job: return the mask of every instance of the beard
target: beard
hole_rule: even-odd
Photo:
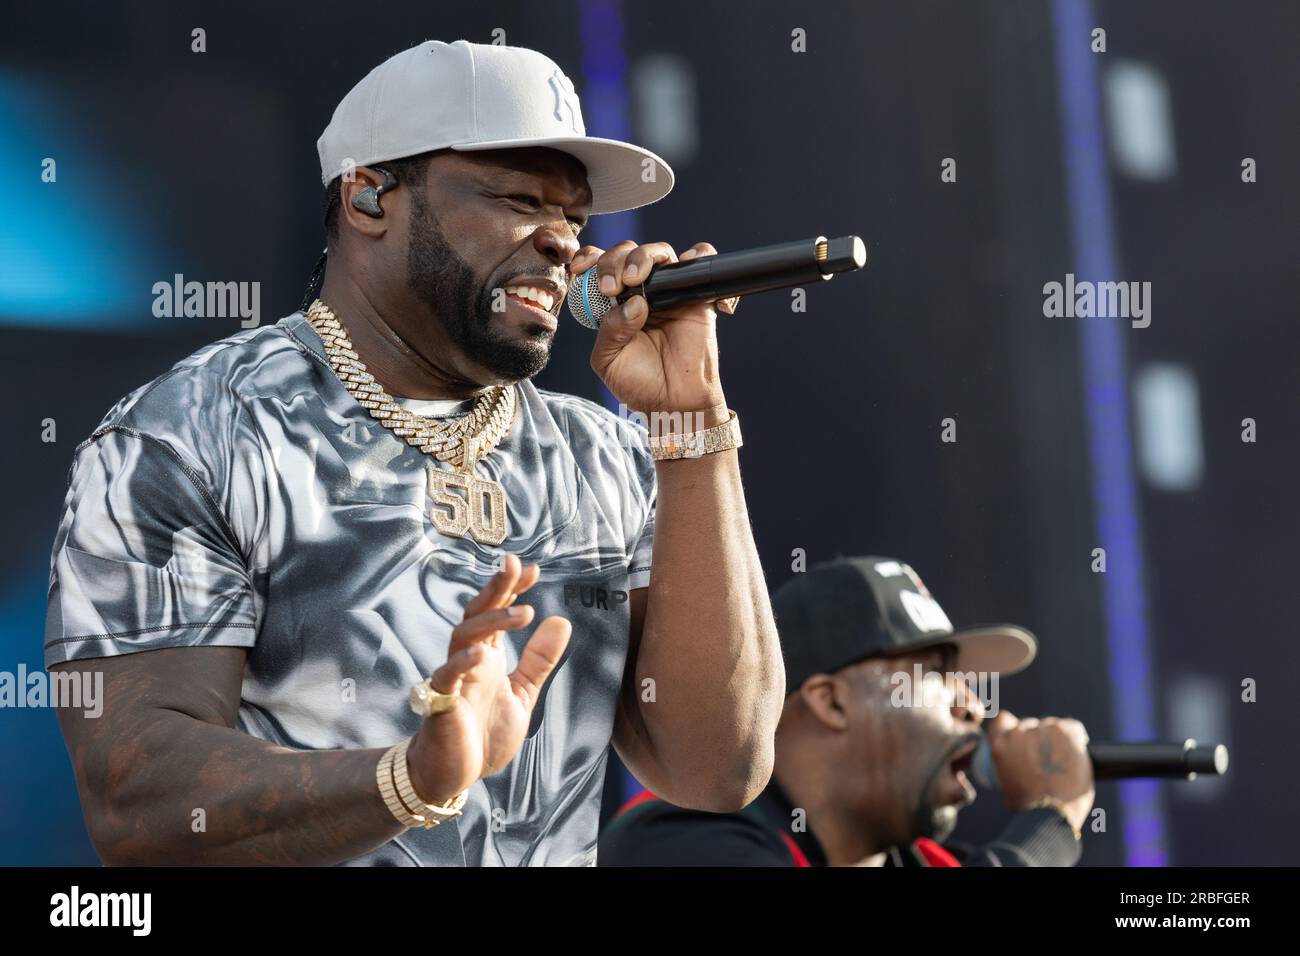
[[[914,838],[925,837],[941,843],[950,836],[957,826],[959,809],[951,805],[933,807],[927,795],[923,795],[917,806],[913,819]]]
[[[539,327],[531,330],[526,341],[513,341],[494,327],[492,306],[493,290],[479,282],[470,267],[449,244],[431,207],[420,192],[414,190],[407,267],[407,282],[419,300],[443,318],[444,327],[452,340],[470,360],[506,381],[512,382],[534,377],[548,362],[553,335],[549,330]]]

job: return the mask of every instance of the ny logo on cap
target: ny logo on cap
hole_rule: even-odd
[[[908,565],[892,560],[874,564],[874,571],[882,577],[907,576],[918,592],[924,595],[929,595],[928,589],[913,569]]]
[[[561,122],[566,122],[565,111],[569,114],[566,121],[575,134],[580,135],[584,134],[580,119],[580,108],[575,89],[571,81],[558,67],[550,77],[549,84],[555,97],[554,118]]]
[[[904,590],[899,592],[900,603],[920,631],[939,631],[951,634],[953,628],[949,619],[931,595]]]

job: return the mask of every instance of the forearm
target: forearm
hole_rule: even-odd
[[[404,829],[386,808],[374,777],[381,750],[294,751],[170,710],[143,715],[134,733],[122,735],[104,749],[88,746],[73,753],[88,823],[99,855],[110,865],[202,864],[207,865],[330,865],[357,857],[391,840]]]
[[[636,688],[648,677],[656,682],[655,702],[637,700],[643,738],[674,787],[707,804],[715,794],[723,806],[752,799],[769,780],[773,756],[772,741],[784,691],[784,671],[763,574],[752,537],[736,450],[657,464],[658,495],[653,560],[654,570],[636,668]]]

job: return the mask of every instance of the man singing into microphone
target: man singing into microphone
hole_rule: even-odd
[[[1079,860],[1081,832],[1095,797],[1087,733],[1077,720],[1050,718],[1018,720],[1000,707],[987,728],[991,756],[1011,818],[997,838],[976,848],[946,843],[961,809],[976,797],[967,775],[988,712],[977,688],[978,675],[1010,675],[1029,665],[1036,653],[1036,640],[1021,628],[1005,625],[956,631],[912,567],[891,558],[859,557],[815,566],[780,587],[772,597],[784,653],[789,692],[777,733],[775,773],[765,793],[739,813],[719,814],[680,808],[648,791],[626,805],[601,838],[601,866],[1071,866]],[[997,702],[990,682],[982,685],[991,705]]]
[[[571,82],[551,60],[533,50],[429,41],[383,62],[343,98],[318,144],[327,197],[328,263],[305,311],[209,345],[120,401],[76,452],[53,557],[45,646],[49,668],[103,673],[106,700],[99,720],[60,711],[92,841],[108,864],[591,865],[608,743],[644,782],[678,804],[710,811],[738,810],[767,784],[784,672],[748,518],[738,468],[739,427],[719,382],[713,305],[648,314],[639,296],[604,317],[591,366],[625,405],[682,425],[661,442],[589,401],[539,390],[529,380],[546,364],[567,282],[594,264],[611,294],[677,256],[666,243],[579,246],[586,218],[656,202],[672,188],[671,169],[636,146],[587,137]],[[700,242],[681,258],[717,253]]]

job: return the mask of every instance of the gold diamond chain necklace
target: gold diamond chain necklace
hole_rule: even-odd
[[[509,431],[515,415],[517,402],[514,386],[490,386],[465,416],[444,421],[422,417],[401,406],[367,371],[341,322],[327,305],[317,298],[307,312],[307,320],[320,337],[332,367],[345,389],[376,420],[416,449],[451,466],[450,472],[428,462],[430,518],[438,532],[457,537],[469,537],[483,545],[500,545],[506,537],[505,491],[499,483],[474,474],[475,463],[492,452]]]

